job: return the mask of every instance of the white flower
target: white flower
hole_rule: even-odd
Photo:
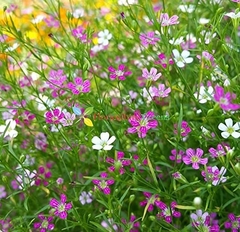
[[[203,36],[205,44],[209,44],[212,40],[215,36],[216,37],[217,34],[215,33],[203,31],[202,30],[200,34]],[[198,40],[201,42],[201,39]]]
[[[75,9],[73,13],[73,17],[75,18],[79,18],[84,16],[84,9],[82,8],[78,8],[80,9]]]
[[[227,119],[225,119],[225,124],[221,123],[219,124],[218,129],[222,131],[221,136],[224,138],[228,138],[230,135],[235,138],[239,138],[240,137],[240,133],[235,131],[240,129],[240,122],[236,123],[233,126],[233,120],[230,118]]]
[[[184,42],[184,37],[182,36],[178,38],[174,38],[170,40],[169,39],[169,43],[173,45],[179,45]]]
[[[136,0],[118,0],[118,4],[121,5],[128,6],[129,5],[136,4],[139,2]]]
[[[11,45],[9,48],[5,49],[6,52],[13,51],[19,47],[19,44],[18,43],[14,43],[11,48]]]
[[[110,30],[105,29],[104,31],[100,31],[98,34],[98,44],[103,44],[101,45],[105,46],[109,44],[109,40],[112,38],[112,34],[108,31]]]
[[[199,19],[199,24],[205,24],[209,23],[210,19],[202,18]]]
[[[100,138],[96,136],[93,137],[92,140],[91,140],[94,145],[92,147],[93,149],[98,150],[111,150],[113,146],[111,145],[116,139],[115,135],[114,137],[113,135],[109,140],[109,133],[107,132],[103,132],[100,134]]]
[[[8,136],[11,138],[15,138],[18,134],[18,133],[15,129],[16,125],[16,121],[12,119],[8,119],[5,121],[5,125],[1,125],[0,128],[0,135],[4,134],[3,135],[4,138]]]
[[[179,5],[178,9],[179,8],[182,12],[192,13],[195,9],[195,5],[189,4],[191,5],[186,5],[188,4],[184,5]]]
[[[83,206],[84,205],[87,204],[85,203],[89,204],[93,201],[92,196],[92,195],[89,191],[88,193],[84,191],[83,191],[79,197],[79,200]]]
[[[193,62],[193,58],[188,56],[190,55],[190,52],[186,50],[183,50],[181,54],[180,55],[179,51],[176,49],[175,49],[171,52],[173,52],[174,58],[175,61],[178,67],[182,68],[184,67],[186,63],[191,63]]]
[[[38,15],[37,17],[30,21],[34,24],[37,24],[41,22],[42,22],[42,20],[46,17],[43,15]]]
[[[47,96],[40,94],[39,93],[39,97],[36,100],[36,101],[38,104],[38,110],[43,111],[45,111],[47,109],[46,106],[49,106],[47,107],[52,108],[54,106],[55,100],[50,100]]]
[[[31,173],[31,171],[27,169],[22,169],[22,173],[16,177],[16,180],[19,186],[18,187],[19,189],[23,189],[26,185],[31,186],[33,186],[35,182],[35,180],[36,174],[37,174],[35,170],[34,169]]]
[[[227,16],[233,19],[235,19],[240,18],[240,12],[237,13],[237,14],[233,12],[229,12],[231,13],[226,13],[225,16]]]
[[[212,86],[210,86],[207,88],[203,86],[200,86],[199,96],[198,97],[198,93],[196,93],[194,94],[195,98],[199,100],[199,103],[204,104],[202,103],[206,103],[208,100],[212,100],[213,94],[214,94],[214,90]]]

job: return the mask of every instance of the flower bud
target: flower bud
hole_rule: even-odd
[[[200,209],[202,204],[202,199],[199,197],[195,197],[193,201],[193,204],[195,207]]]
[[[152,215],[150,217],[149,215],[149,219],[152,221],[155,221],[156,219],[156,217]]]
[[[129,200],[130,204],[131,203],[135,200],[135,195],[130,195]]]

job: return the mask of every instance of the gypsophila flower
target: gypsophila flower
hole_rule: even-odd
[[[0,185],[0,199],[5,198],[7,196],[7,192],[5,190],[5,186]]]
[[[225,222],[224,225],[226,229],[231,229],[232,232],[238,232],[240,228],[240,217],[236,217],[233,213],[230,213],[228,216],[229,221]]]
[[[144,68],[142,71],[142,77],[143,77],[148,80],[155,81],[156,81],[160,78],[162,74],[161,73],[157,73],[157,69],[155,68],[151,68],[149,72],[147,69],[148,68]]]
[[[183,50],[180,55],[180,52],[176,49],[175,48],[172,52],[174,57],[173,58],[178,67],[182,68],[186,66],[185,65],[193,62],[193,58],[192,57],[188,57],[190,56],[190,52],[186,50]]]
[[[222,181],[222,183],[226,182],[227,178],[223,176],[226,172],[227,171],[225,167],[221,167],[220,171],[217,166],[212,166],[214,167],[208,166],[206,169],[206,171],[202,171],[201,173],[204,178],[205,181],[207,182],[211,182],[213,186],[215,186],[221,183]]]
[[[160,20],[159,20],[161,24],[161,26],[169,26],[177,24],[179,24],[178,17],[177,15],[174,15],[170,17],[169,16],[167,13],[161,13],[160,18]]]
[[[130,71],[125,71],[125,65],[123,64],[119,64],[118,69],[116,69],[111,66],[108,69],[110,73],[110,79],[113,80],[117,79],[120,80],[125,80],[127,76],[131,75],[133,73]]]
[[[186,137],[191,131],[191,128],[189,127],[187,122],[186,121],[182,121],[181,123],[180,134],[182,137]],[[177,131],[178,124],[174,124],[174,133],[177,134],[178,134],[178,129]]]
[[[193,221],[193,226],[197,227],[198,226],[204,223],[207,217],[208,215],[209,217],[209,213],[208,212],[204,212],[203,214],[203,212],[200,208],[199,210],[196,210],[196,213],[192,213],[190,216]]]
[[[93,179],[93,181],[92,181],[104,194],[109,195],[111,192],[111,190],[109,186],[114,184],[114,179],[110,178],[109,180],[108,175],[106,172],[104,172],[100,174],[101,180],[97,179]]]
[[[90,91],[90,81],[88,80],[82,81],[84,80],[80,77],[76,77],[75,79],[74,77],[74,84],[73,82],[69,82],[67,85],[67,87],[71,90],[73,94],[78,95],[81,93],[86,93]]]
[[[203,154],[204,153],[202,149],[198,148],[197,147],[196,152],[194,149],[190,148],[189,147],[186,151],[186,155],[183,158],[183,162],[187,165],[188,165],[192,164],[192,168],[195,169],[199,169],[199,164],[200,164],[204,165],[208,163],[208,158],[202,158]]]
[[[21,171],[19,175],[18,174],[16,178],[17,184],[19,189],[23,189],[27,186],[33,186],[35,182],[35,178],[37,173],[35,170],[31,171],[27,169],[21,169]],[[17,168],[17,170],[19,169],[21,168]]]
[[[179,150],[177,151],[176,149],[172,149],[171,152],[172,155],[169,156],[169,159],[173,161],[176,161],[176,163],[180,163],[182,162],[182,158],[185,153],[183,150]]]
[[[212,86],[210,86],[207,88],[203,86],[200,86],[199,94],[197,93],[194,94],[194,96],[197,100],[198,98],[199,103],[203,104],[207,102],[208,101],[214,100],[213,99],[214,90]]]
[[[79,197],[79,201],[80,201],[82,205],[89,204],[93,201],[92,196],[93,195],[89,192],[87,192],[83,191]]]
[[[217,158],[223,156],[225,156],[226,155],[228,150],[230,150],[230,147],[226,144],[218,144],[216,149],[214,148],[210,148],[209,151],[212,158]]]
[[[54,109],[46,112],[44,116],[45,116],[46,123],[51,124],[59,124],[62,119],[64,118],[64,114],[61,109],[57,107],[57,108]]]
[[[16,121],[12,119],[8,119],[5,121],[5,125],[1,125],[0,128],[0,137],[2,134],[4,138],[8,137],[8,135],[11,139],[16,137],[18,134],[18,133],[15,129],[16,125]]]
[[[74,120],[76,119],[76,115],[74,113],[72,114],[69,112],[64,112],[64,118],[61,119],[60,122],[64,127],[73,125]]]
[[[112,38],[112,34],[110,33],[108,29],[104,29],[104,30],[99,32],[98,35],[98,44],[100,44],[104,46],[105,46],[109,44],[109,40]]]
[[[110,138],[109,138],[110,136],[108,132],[103,132],[100,134],[100,138],[96,136],[93,137],[92,140],[91,140],[94,145],[92,147],[93,149],[98,150],[111,150],[113,146],[114,145],[110,145],[117,139],[115,138],[117,137],[113,136]]]
[[[118,231],[118,228],[116,224],[114,224],[114,222],[112,218],[109,218],[108,221],[102,221],[101,224],[107,231],[112,232],[114,229],[114,231]]]
[[[67,203],[66,204],[67,198],[65,194],[61,194],[60,199],[60,201],[59,201],[56,199],[55,198],[51,199],[49,205],[54,208],[55,212],[54,210],[54,215],[55,215],[61,219],[65,220],[67,217],[67,211],[68,211],[72,208],[72,204],[71,203]]]
[[[221,132],[221,136],[226,139],[227,138],[231,135],[231,136],[235,138],[239,138],[240,137],[240,133],[236,131],[240,129],[240,122],[238,122],[233,125],[233,120],[230,118],[226,119],[225,120],[225,124],[221,123],[218,125],[218,129],[224,132]]]
[[[54,229],[54,224],[52,223],[54,218],[50,216],[51,217],[45,217],[44,215],[40,214],[39,213],[38,217],[41,222],[35,222],[34,225],[34,229],[37,229],[37,231],[44,232],[50,231]]]
[[[141,41],[141,43],[144,47],[148,47],[150,45],[155,45],[160,39],[157,37],[155,37],[155,33],[154,31],[150,31],[150,32],[145,33],[147,34],[141,33],[139,37]]]
[[[232,12],[228,13],[226,13],[225,16],[227,16],[233,19],[235,19],[240,18],[240,12],[236,13]]]

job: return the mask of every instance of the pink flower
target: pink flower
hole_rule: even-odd
[[[173,154],[169,156],[169,159],[173,161],[176,161],[176,163],[181,163],[182,162],[182,158],[185,153],[184,151],[180,150],[178,150],[178,153],[176,149],[172,149],[174,150],[171,150],[171,154]]]
[[[46,151],[47,145],[47,138],[44,133],[40,132],[39,131],[36,135],[34,140],[35,140],[34,142],[35,148],[39,150]]]
[[[54,17],[50,15],[48,18],[44,19],[44,20],[48,27],[54,27],[58,28],[60,25],[59,21],[54,18]]]
[[[156,128],[158,124],[157,120],[153,120],[154,116],[154,112],[150,111],[148,112],[143,116],[141,115],[139,110],[138,110],[136,111],[135,111],[133,116],[130,117],[129,122],[132,126],[132,127],[127,129],[128,133],[138,133],[138,137],[140,138],[144,138],[145,137],[148,130],[152,128]]]
[[[226,229],[233,229],[230,231],[234,232],[238,232],[240,228],[240,217],[236,217],[233,213],[230,213],[228,216],[228,217],[230,221],[225,222],[224,225]]]
[[[189,127],[187,122],[186,121],[182,121],[181,126],[181,127],[180,131],[181,129],[180,134],[181,136],[185,137],[191,132],[191,128]],[[177,127],[179,126],[176,124],[174,124],[174,129],[175,127],[174,133],[177,134],[178,134]]]
[[[131,214],[129,222],[128,222],[124,219],[122,219],[122,223],[126,225],[126,223],[128,227],[126,228],[130,228],[130,232],[139,232],[140,226],[140,222],[135,220],[138,218],[134,215],[132,214]]]
[[[54,109],[49,111],[45,113],[45,115],[46,123],[51,124],[59,124],[61,119],[65,118],[64,117],[64,113],[63,113],[60,108],[56,108]]]
[[[211,167],[212,166],[208,166],[206,171],[202,171],[201,174],[204,178],[204,179],[207,183],[208,181],[213,183],[211,184],[215,186],[221,183],[226,182],[227,178],[223,176],[226,172],[226,168],[225,167],[221,167],[220,171],[217,166]]]
[[[206,51],[203,51],[202,54],[202,56],[200,55],[195,56],[202,62],[204,62],[205,68],[210,69],[212,67],[216,67],[216,64],[214,60],[214,56]]]
[[[157,194],[153,195],[151,193],[147,192],[143,192],[143,193],[146,198],[146,199],[140,202],[140,206],[143,207],[147,205],[148,205],[148,212],[150,212],[154,210],[154,205],[156,205],[156,203],[159,198],[159,196]]]
[[[161,76],[162,75],[161,73],[157,73],[157,69],[155,68],[151,68],[149,72],[147,69],[148,68],[144,68],[142,71],[142,77],[143,77],[148,80],[154,81],[158,80]]]
[[[171,58],[168,59],[164,53],[162,53],[158,55],[159,60],[155,62],[155,64],[159,64],[165,69],[166,69],[168,65],[173,65],[174,63],[173,59]]]
[[[231,149],[230,148],[226,143],[224,146],[222,144],[218,144],[216,149],[214,148],[210,148],[209,151],[211,155],[212,158],[216,158],[226,155],[226,152]]]
[[[77,38],[81,40],[80,41],[83,43],[86,43],[87,41],[87,35],[88,34],[84,33],[84,28],[80,26],[78,26],[78,27],[72,30],[72,35]]]
[[[192,165],[193,169],[199,169],[199,164],[205,165],[206,163],[207,165],[208,159],[209,158],[201,158],[203,154],[204,153],[202,149],[198,148],[196,149],[196,153],[194,149],[190,148],[186,150],[186,154],[183,158],[183,162],[187,165],[193,164]]]
[[[54,217],[48,217],[48,218],[41,214],[39,214],[38,217],[41,222],[38,222],[34,223],[34,229],[40,229],[37,231],[44,232],[45,232],[49,230],[49,231],[54,229],[54,224],[52,224],[53,218]]]
[[[220,86],[216,85],[218,86],[215,86],[215,92],[214,97],[215,101],[219,103],[219,105],[222,109],[227,111],[232,110],[236,110],[240,109],[240,104],[236,104],[232,103],[232,99],[235,99],[236,97],[236,95],[229,92],[228,91],[225,95],[224,90],[224,88]]]
[[[104,179],[100,180],[96,179],[92,181],[104,194],[108,195],[112,192],[111,191],[109,186],[114,184],[114,180],[112,179],[106,179],[108,176],[106,172],[104,172],[100,174],[100,177]]]
[[[90,91],[90,81],[88,80],[83,81],[81,77],[77,77],[74,79],[74,83],[70,82],[67,84],[68,88],[72,91],[73,94],[78,95],[82,92],[82,93],[86,93]]]
[[[171,92],[171,88],[169,87],[170,88],[165,88],[165,84],[159,84],[157,89],[155,86],[152,87],[150,92],[154,93],[153,94],[153,97],[158,97],[163,98],[168,97],[169,93]]]
[[[132,72],[130,71],[124,71],[125,67],[125,65],[121,64],[118,66],[118,70],[117,70],[111,66],[107,69],[109,70],[111,74],[110,73],[110,78],[111,80],[115,80],[117,78],[119,80],[125,80],[126,78],[126,76],[128,76],[132,74]]]
[[[51,178],[52,174],[50,170],[50,169],[52,165],[47,165],[47,167],[39,166],[36,177],[35,178],[35,184],[36,186],[40,186],[42,184],[43,186],[47,186],[48,185],[48,181],[47,179]]]
[[[68,112],[64,112],[64,119],[63,117],[60,121],[61,123],[64,127],[68,126],[73,125],[74,120],[76,119],[76,115],[74,113],[72,114]]]
[[[154,45],[158,42],[157,41],[161,40],[159,38],[155,37],[155,35],[154,31],[150,31],[150,32],[145,33],[147,34],[141,33],[139,37],[141,41],[141,43],[144,47],[148,47],[148,45]]]
[[[124,152],[119,151],[118,153],[117,151],[117,160],[112,159],[114,158],[107,157],[106,160],[107,163],[113,164],[114,165],[108,168],[109,172],[114,172],[115,170],[119,171],[120,175],[124,174],[125,172],[124,166],[128,166],[131,165],[131,160],[124,159]]]
[[[157,201],[156,204],[156,206],[162,210],[157,216],[160,217],[164,218],[167,223],[171,223],[172,221],[172,217],[176,217],[177,218],[181,217],[181,213],[175,210],[175,208],[177,204],[176,202],[172,202],[169,208],[165,203],[161,201]]]
[[[168,26],[172,25],[179,24],[178,18],[180,18],[176,15],[173,15],[170,19],[168,13],[162,13],[160,16],[160,20],[161,26]]]
[[[70,203],[66,203],[66,201],[67,199],[65,194],[61,194],[60,199],[60,203],[58,200],[54,199],[54,198],[50,200],[50,206],[54,208],[55,210],[54,214],[61,219],[63,219],[63,220],[67,218],[67,211],[71,209],[72,208],[72,204]]]

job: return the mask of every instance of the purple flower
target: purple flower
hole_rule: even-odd
[[[118,227],[117,226],[114,222],[112,218],[110,218],[106,221],[102,221],[101,224],[107,231],[114,231],[112,230],[117,231],[118,231]]]
[[[181,128],[180,132],[181,136],[185,137],[191,132],[191,128],[189,127],[187,122],[186,121],[182,121],[181,126]],[[178,134],[177,127],[179,126],[176,124],[174,124],[174,129],[175,127],[174,133],[177,134]]]
[[[138,133],[138,137],[140,138],[144,138],[145,137],[148,130],[152,128],[156,128],[158,124],[157,120],[153,120],[154,116],[154,112],[150,111],[148,112],[143,116],[141,115],[139,110],[134,111],[134,115],[130,117],[129,122],[132,126],[132,127],[127,129],[128,133]]]
[[[5,198],[7,196],[7,192],[5,190],[5,186],[0,185],[0,199]]]
[[[104,179],[100,180],[96,179],[92,181],[104,194],[108,195],[112,192],[111,191],[109,186],[113,184],[114,184],[114,180],[112,179],[106,179],[108,176],[106,172],[104,172],[100,174],[100,177]]]
[[[226,152],[231,149],[230,148],[229,146],[225,144],[226,145],[218,144],[216,149],[214,148],[210,148],[209,151],[211,155],[212,158],[216,158],[226,155]]]
[[[215,67],[216,65],[216,63],[215,63],[213,55],[207,52],[208,51],[203,51],[202,54],[202,56],[200,55],[195,56],[202,62],[206,63],[205,66],[205,68],[210,69],[210,67]]]
[[[34,140],[34,144],[36,149],[44,151],[46,151],[47,145],[47,138],[45,134],[41,132],[38,132],[35,137]]]
[[[225,95],[224,90],[224,88],[220,86],[215,86],[215,92],[214,97],[215,101],[219,103],[219,105],[222,109],[227,111],[230,110],[236,110],[240,109],[240,104],[236,104],[232,103],[232,99],[235,99],[236,97],[236,95],[229,92],[228,91]]]
[[[151,193],[147,192],[143,192],[143,193],[146,198],[146,199],[140,202],[140,206],[143,207],[147,205],[148,205],[148,210],[147,208],[148,212],[149,212],[153,211],[155,203],[159,198],[159,196],[157,194],[153,195]]]
[[[67,85],[67,87],[71,90],[73,94],[78,95],[82,92],[82,93],[86,93],[90,91],[90,81],[88,80],[83,81],[81,77],[76,77],[74,80],[74,84],[73,82],[69,82]]]
[[[83,206],[84,205],[87,204],[85,203],[89,204],[93,201],[92,196],[93,195],[89,192],[87,192],[83,191],[79,197],[79,200]]]
[[[51,124],[59,124],[61,120],[62,119],[64,118],[64,114],[61,110],[60,108],[56,108],[54,109],[49,111],[45,113],[45,115],[46,123]]]
[[[86,43],[87,41],[87,35],[88,34],[84,33],[84,28],[80,26],[78,26],[78,27],[72,30],[72,35],[77,38],[81,40],[82,43]]]
[[[220,172],[217,166],[211,167],[212,166],[208,166],[206,171],[202,171],[201,173],[204,178],[204,180],[208,182],[208,181],[213,183],[211,184],[215,186],[221,183],[222,182],[226,182],[227,178],[223,176],[226,172],[226,168],[225,167],[221,167]]]
[[[178,153],[176,149],[172,149],[174,150],[171,150],[171,154],[173,154],[169,156],[169,159],[173,161],[176,161],[176,163],[181,163],[182,162],[182,158],[185,153],[184,151],[180,150],[179,149]]]
[[[206,163],[207,165],[208,159],[209,158],[201,158],[203,154],[204,153],[202,149],[198,148],[196,149],[196,153],[194,149],[190,148],[186,150],[186,154],[183,158],[183,162],[187,165],[188,165],[192,164],[192,167],[195,169],[199,169],[199,164],[205,165]]]
[[[156,37],[155,38],[155,33],[154,31],[150,31],[150,32],[145,33],[147,34],[141,33],[139,37],[141,41],[141,43],[144,47],[148,47],[148,45],[155,45],[160,39]]]
[[[132,214],[130,217],[130,219],[128,223],[125,219],[122,219],[122,223],[128,226],[127,228],[130,228],[130,232],[139,232],[140,224],[141,223],[135,220],[137,219],[135,215]]]
[[[171,58],[168,59],[164,53],[162,53],[158,55],[159,60],[154,63],[159,64],[165,69],[166,69],[168,65],[173,65],[174,63],[173,59]]]
[[[34,227],[35,229],[39,229],[40,232],[45,232],[49,230],[49,231],[54,229],[54,224],[52,224],[53,218],[54,217],[48,217],[48,218],[41,214],[39,214],[38,217],[41,222],[38,222],[34,223]]]
[[[125,65],[121,64],[118,67],[118,69],[116,69],[111,66],[108,69],[111,74],[110,73],[110,78],[111,80],[115,80],[117,78],[119,80],[125,80],[126,78],[126,76],[128,76],[132,74],[132,72],[130,71],[124,71],[125,67]]]
[[[172,25],[179,24],[178,18],[180,18],[176,15],[174,15],[169,18],[169,17],[168,13],[161,13],[160,18],[161,27],[162,26],[168,26]]]
[[[230,221],[225,222],[224,225],[226,229],[232,229],[232,232],[238,232],[240,228],[240,217],[236,217],[233,213],[230,213],[228,216],[228,217]]]
[[[67,211],[71,209],[72,208],[72,204],[70,203],[66,203],[66,201],[67,199],[65,194],[61,194],[60,198],[60,202],[56,199],[54,199],[54,198],[50,200],[50,206],[54,208],[55,210],[54,214],[59,217],[59,218],[64,220],[65,219],[67,218]]]
[[[181,213],[175,210],[176,206],[177,206],[177,202],[175,202],[175,201],[170,204],[170,207],[167,206],[164,202],[160,201],[156,201],[156,206],[162,210],[157,216],[163,218],[164,218],[167,223],[171,223],[172,221],[172,217],[176,217],[177,218],[181,217]]]
[[[142,71],[142,77],[143,77],[148,80],[154,81],[158,80],[161,76],[162,75],[161,73],[157,73],[157,69],[155,68],[151,68],[149,72],[147,69],[148,68],[144,68]]]
[[[208,212],[204,212],[204,214],[202,210],[196,210],[196,214],[194,213],[193,212],[190,216],[193,221],[193,226],[198,227],[199,225],[203,225],[209,215],[209,213]]]
[[[72,114],[68,112],[64,112],[64,119],[63,117],[60,121],[61,123],[64,127],[73,125],[74,120],[76,119],[76,115],[74,113]]]
[[[150,86],[151,90],[152,94],[153,92],[153,97],[158,97],[163,98],[168,97],[169,93],[171,92],[171,88],[170,87],[168,88],[165,87],[165,84],[159,84],[157,89],[154,85],[152,88]]]
[[[4,220],[0,220],[0,230],[3,232],[9,232],[12,227],[11,219],[9,218],[8,218]]]
[[[48,18],[44,19],[44,20],[48,27],[54,27],[58,28],[60,25],[59,21],[54,18],[54,17],[50,15]]]

